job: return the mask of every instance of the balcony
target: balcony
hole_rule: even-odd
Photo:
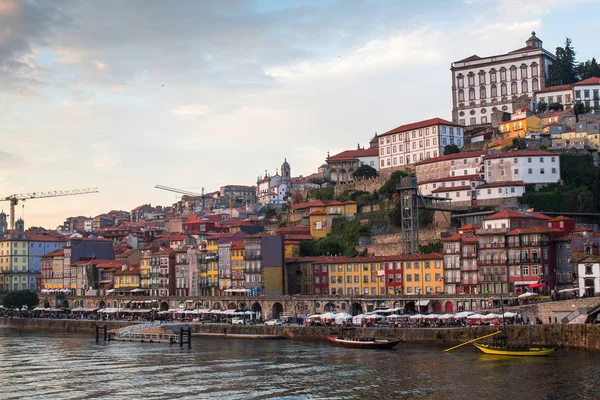
[[[478,285],[479,283],[480,282],[476,279],[461,279],[460,283],[463,285]]]
[[[488,259],[484,260],[478,260],[478,265],[490,266],[499,265],[506,265],[507,261],[506,259],[493,260],[489,260]]]
[[[260,254],[249,254],[251,255],[246,254],[244,257],[244,260],[247,261],[257,261],[261,260],[261,258]]]
[[[224,274],[219,274],[219,279],[231,279],[231,274],[230,274],[222,273]]]
[[[475,252],[468,252],[466,253],[462,253],[462,258],[475,258],[477,257],[477,253]]]
[[[461,266],[460,270],[463,271],[478,271],[478,265],[476,264],[474,265],[465,265]]]

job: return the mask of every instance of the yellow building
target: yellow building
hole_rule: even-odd
[[[147,247],[140,249],[140,287],[144,289],[151,289],[151,276],[150,272],[151,270],[151,266],[150,262],[152,255],[152,250],[151,246],[147,246]]]
[[[204,260],[206,267],[205,271],[206,283],[206,295],[210,296],[214,296],[218,295],[219,279],[219,268],[218,257],[219,239],[219,235],[215,235],[207,238],[206,253]]]
[[[533,115],[521,117],[517,114],[513,114],[513,120],[499,124],[499,132],[503,139],[524,138],[528,133],[539,132],[543,132],[543,121],[538,117]]]
[[[126,264],[113,274],[114,280],[114,288],[116,292],[130,292],[135,289],[140,287],[140,266],[130,266]]]
[[[231,277],[232,283],[232,287],[234,290],[237,289],[245,288],[245,276],[244,272],[245,268],[245,251],[243,242],[239,243],[238,242],[234,242],[231,247],[230,251],[231,257],[231,269],[232,273]]]
[[[323,257],[314,262],[322,265],[326,264],[329,272],[329,294],[334,295],[386,295],[386,290],[383,257]]]
[[[444,274],[443,257],[440,253],[408,256],[403,256],[403,268],[404,294],[409,295],[422,295],[434,293],[443,293],[444,289],[443,278]]]
[[[357,213],[357,202],[349,200],[345,202],[334,201],[321,206],[316,206],[310,207],[309,219],[310,227],[310,234],[315,239],[325,238],[331,231],[334,218],[341,217],[345,217],[349,218],[354,217]]]

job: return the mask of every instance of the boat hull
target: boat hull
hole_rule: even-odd
[[[474,346],[484,353],[489,355],[512,356],[527,356],[531,357],[540,356],[547,356],[552,353],[556,350],[552,348],[533,348],[520,350],[516,349],[513,350],[509,349],[476,343],[473,343]]]
[[[391,349],[401,342],[400,340],[395,341],[387,340],[364,341],[344,339],[333,337],[327,336],[327,340],[339,346],[343,347],[352,348],[375,349]]]

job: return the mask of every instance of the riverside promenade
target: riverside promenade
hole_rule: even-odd
[[[506,327],[510,342],[515,345],[532,346],[561,347],[575,349],[600,351],[600,324],[548,324],[544,325],[510,325]],[[492,326],[480,326],[460,328],[357,328],[359,336],[373,336],[383,339],[400,339],[407,343],[432,343],[453,345],[491,333],[499,328]],[[195,333],[223,334],[225,329],[228,334],[238,335],[259,336],[267,335],[282,336],[287,339],[313,341],[323,341],[326,336],[338,331],[340,328],[290,325],[278,326],[253,326],[192,323],[188,323]],[[25,331],[79,333],[93,335],[97,324],[107,324],[109,330],[114,330],[133,324],[127,321],[107,321],[23,318],[0,318],[0,328],[7,328]]]

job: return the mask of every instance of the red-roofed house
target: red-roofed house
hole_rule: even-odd
[[[328,156],[326,160],[330,178],[333,183],[343,184],[355,181],[353,174],[361,165],[368,165],[379,171],[378,162],[378,150],[375,144],[375,147],[363,148],[359,148],[355,150],[347,150],[332,156]]]
[[[596,77],[592,77],[573,84],[574,100],[575,103],[581,103],[590,108],[596,110],[600,110],[600,78]]]
[[[464,131],[461,125],[439,118],[434,118],[400,126],[379,136],[379,163],[380,173],[389,174],[393,171],[404,169],[425,160],[443,155],[444,147],[450,144],[456,144],[460,149],[464,144]]]
[[[573,106],[573,87],[569,83],[564,85],[559,85],[555,86],[547,87],[535,93],[535,97],[536,103],[544,103],[548,105],[557,103],[563,105],[564,109],[571,109]]]
[[[478,246],[478,238],[475,233],[479,226],[471,224],[458,228],[458,233],[446,238],[442,239],[443,244],[444,270],[444,292],[450,294],[474,294],[479,293],[479,280],[477,260]]]
[[[452,63],[451,67],[452,79],[452,120],[458,124],[470,126],[491,123],[491,114],[497,110],[512,113],[514,102],[518,97],[525,96],[533,99],[534,93],[546,87],[546,76],[549,76],[549,67],[555,59],[554,55],[542,47],[542,41],[533,33],[525,42],[525,47],[503,54],[484,57],[473,56]]]

